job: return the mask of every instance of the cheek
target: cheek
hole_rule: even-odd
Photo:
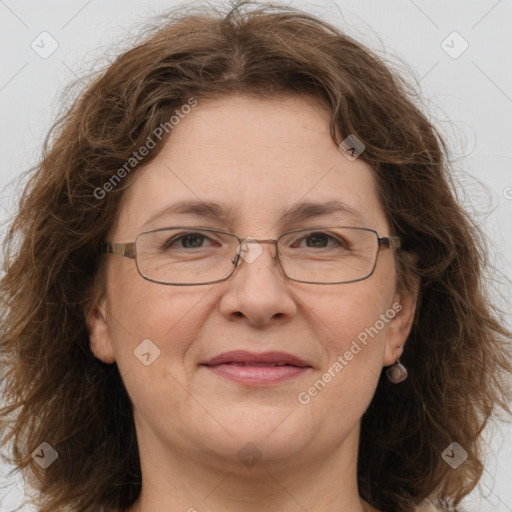
[[[320,294],[310,301],[311,306],[308,314],[315,338],[322,345],[323,351],[322,366],[311,380],[302,387],[297,398],[304,413],[311,423],[316,422],[315,418],[322,418],[322,433],[325,439],[339,439],[340,435],[348,433],[357,423],[368,407],[374,395],[382,369],[384,355],[387,324],[380,316],[388,311],[388,304],[392,297],[386,292],[379,293],[376,289],[360,282],[347,285],[341,290]]]
[[[346,284],[336,292],[328,293],[319,293],[316,297],[308,299],[309,305],[310,325],[314,325],[315,332],[319,340],[328,352],[336,351],[340,353],[350,349],[353,341],[359,341],[363,346],[365,341],[381,339],[385,336],[386,329],[391,316],[386,314],[391,306],[392,296],[387,289],[378,290],[373,287],[365,286],[364,282]],[[371,349],[369,342],[366,347]]]
[[[121,276],[112,271],[112,281],[109,285],[108,309],[110,330],[117,364],[124,373],[133,370],[139,373],[144,364],[158,357],[175,367],[183,364],[185,354],[195,338],[208,313],[208,295],[211,289],[204,287],[174,287],[156,284],[143,279],[130,270]],[[150,352],[150,357],[146,356],[140,361],[142,355]]]
[[[321,395],[320,403],[331,402],[338,405],[344,401],[349,409],[356,402],[365,408],[371,398],[382,370],[385,351],[385,343],[388,326],[394,315],[394,311],[391,307],[392,297],[390,286],[375,286],[378,282],[369,280],[350,284],[309,297],[307,313],[314,337],[322,347],[323,356],[316,383],[311,383],[315,389],[307,393],[310,398]]]
[[[119,286],[109,288],[113,291],[109,299],[109,321],[117,366],[134,407],[137,417],[146,419],[164,416],[170,429],[180,429],[181,418],[186,416],[187,410],[190,406],[190,398],[187,393],[192,376],[194,359],[190,356],[202,326],[206,321],[212,305],[209,299],[210,287],[169,287],[139,279],[136,275],[128,278],[118,279]],[[129,287],[121,283],[130,283]]]

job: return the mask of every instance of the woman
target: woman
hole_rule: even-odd
[[[159,512],[164,511],[366,511],[455,510],[483,474],[480,433],[496,407],[506,408],[510,392],[503,377],[511,370],[510,335],[494,315],[483,286],[484,253],[478,232],[454,198],[443,142],[435,129],[413,103],[409,89],[373,53],[328,24],[293,8],[240,2],[225,14],[206,8],[173,16],[95,78],[56,126],[38,170],[30,180],[8,238],[6,272],[1,284],[4,299],[1,345],[6,427],[3,439],[17,467],[30,475],[40,510]]]

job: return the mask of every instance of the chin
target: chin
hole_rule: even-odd
[[[238,471],[257,466],[262,468],[270,464],[274,466],[295,465],[299,456],[318,438],[317,434],[318,430],[309,425],[297,422],[298,412],[285,408],[255,407],[248,411],[246,407],[238,414],[228,416],[216,415],[215,419],[227,430],[229,434],[213,420],[216,426],[213,430],[211,424],[201,430],[206,430],[205,435],[194,443],[199,452],[205,451],[214,459],[230,461],[234,464],[233,471]]]

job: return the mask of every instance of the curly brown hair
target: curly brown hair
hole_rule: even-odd
[[[124,189],[159,152],[168,136],[163,137],[125,181],[98,200],[98,192],[155,131],[191,96],[199,101],[240,93],[257,99],[292,93],[313,95],[331,111],[330,135],[337,145],[350,133],[366,145],[362,157],[374,170],[378,191],[393,230],[403,240],[403,248],[395,254],[399,284],[408,288],[413,277],[421,279],[418,308],[402,361],[410,372],[406,383],[393,386],[382,373],[373,401],[362,419],[358,467],[359,493],[381,511],[406,512],[429,496],[438,507],[458,511],[460,502],[477,484],[483,471],[482,430],[497,408],[507,409],[511,393],[506,378],[512,369],[510,336],[486,291],[483,272],[488,262],[485,240],[472,219],[458,204],[446,144],[432,123],[421,112],[415,90],[382,59],[329,23],[296,9],[275,4],[240,1],[224,10],[208,6],[183,6],[160,19],[139,44],[123,54],[93,78],[51,130],[39,165],[28,181],[6,239],[1,314],[0,362],[5,403],[2,409],[2,444],[10,461],[30,479],[41,512],[68,510],[93,512],[125,509],[135,503],[141,488],[141,472],[131,404],[116,366],[104,364],[91,354],[85,314],[102,292],[101,248],[115,220]],[[59,461],[43,471],[30,456],[33,450],[45,441],[57,450]],[[440,453],[455,440],[468,452],[468,458],[456,471],[443,461]]]

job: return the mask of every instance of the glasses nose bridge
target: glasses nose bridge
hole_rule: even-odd
[[[279,239],[257,239],[250,237],[243,238],[245,239],[238,238],[238,245],[235,256],[232,261],[233,261],[235,268],[237,268],[245,258],[242,256],[242,252],[245,252],[243,246],[250,243],[255,244],[270,244],[274,245],[275,249],[275,253],[273,255],[273,259],[278,261],[279,265],[280,263],[277,247]]]
[[[238,239],[238,246],[242,246],[247,243],[268,244],[272,244],[277,247],[278,241],[280,240],[276,239],[256,239],[251,237],[241,238],[237,237]]]

